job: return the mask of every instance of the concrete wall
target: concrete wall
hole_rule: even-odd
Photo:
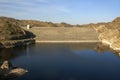
[[[27,31],[33,32],[36,36],[36,40],[39,41],[77,41],[84,40],[82,41],[87,40],[98,40],[98,34],[93,28],[89,28],[85,27],[86,28],[82,27],[83,28],[75,27],[34,27],[30,29]],[[28,30],[25,28],[24,28],[24,29]]]

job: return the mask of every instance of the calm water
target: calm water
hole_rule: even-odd
[[[4,49],[0,50],[0,58],[3,62],[3,60],[8,60],[12,62],[13,64],[13,65],[21,67],[27,69],[29,72],[26,74],[18,78],[14,79],[15,80],[120,80],[120,57],[107,50],[102,53],[100,53],[95,50],[96,44],[97,43],[82,43],[78,44],[40,44],[32,45],[28,47],[18,48],[8,49]]]

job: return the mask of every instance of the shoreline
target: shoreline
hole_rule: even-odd
[[[35,39],[31,38],[27,39],[23,39],[19,40],[10,40],[4,41],[0,41],[0,48],[10,48],[22,46],[25,46],[35,43]]]
[[[96,42],[101,42],[98,40],[76,40],[72,41],[74,40],[68,41],[69,40],[63,41],[58,41],[60,40],[56,41],[58,40],[55,41],[51,40],[47,41],[43,41],[37,40],[34,42],[39,43],[85,43],[83,42],[87,43],[91,42],[89,43]]]

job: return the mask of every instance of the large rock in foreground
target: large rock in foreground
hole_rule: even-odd
[[[10,62],[6,61],[5,61],[1,64],[0,65],[0,80],[7,80],[16,78],[21,76],[28,72],[28,70],[21,68],[12,66],[12,64]]]

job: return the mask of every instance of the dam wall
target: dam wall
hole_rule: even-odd
[[[35,37],[36,42],[95,42],[99,41],[98,38],[98,34],[93,28],[85,27],[33,27],[29,29],[28,29],[25,27],[23,27],[24,29],[33,33],[36,37],[36,39]]]

